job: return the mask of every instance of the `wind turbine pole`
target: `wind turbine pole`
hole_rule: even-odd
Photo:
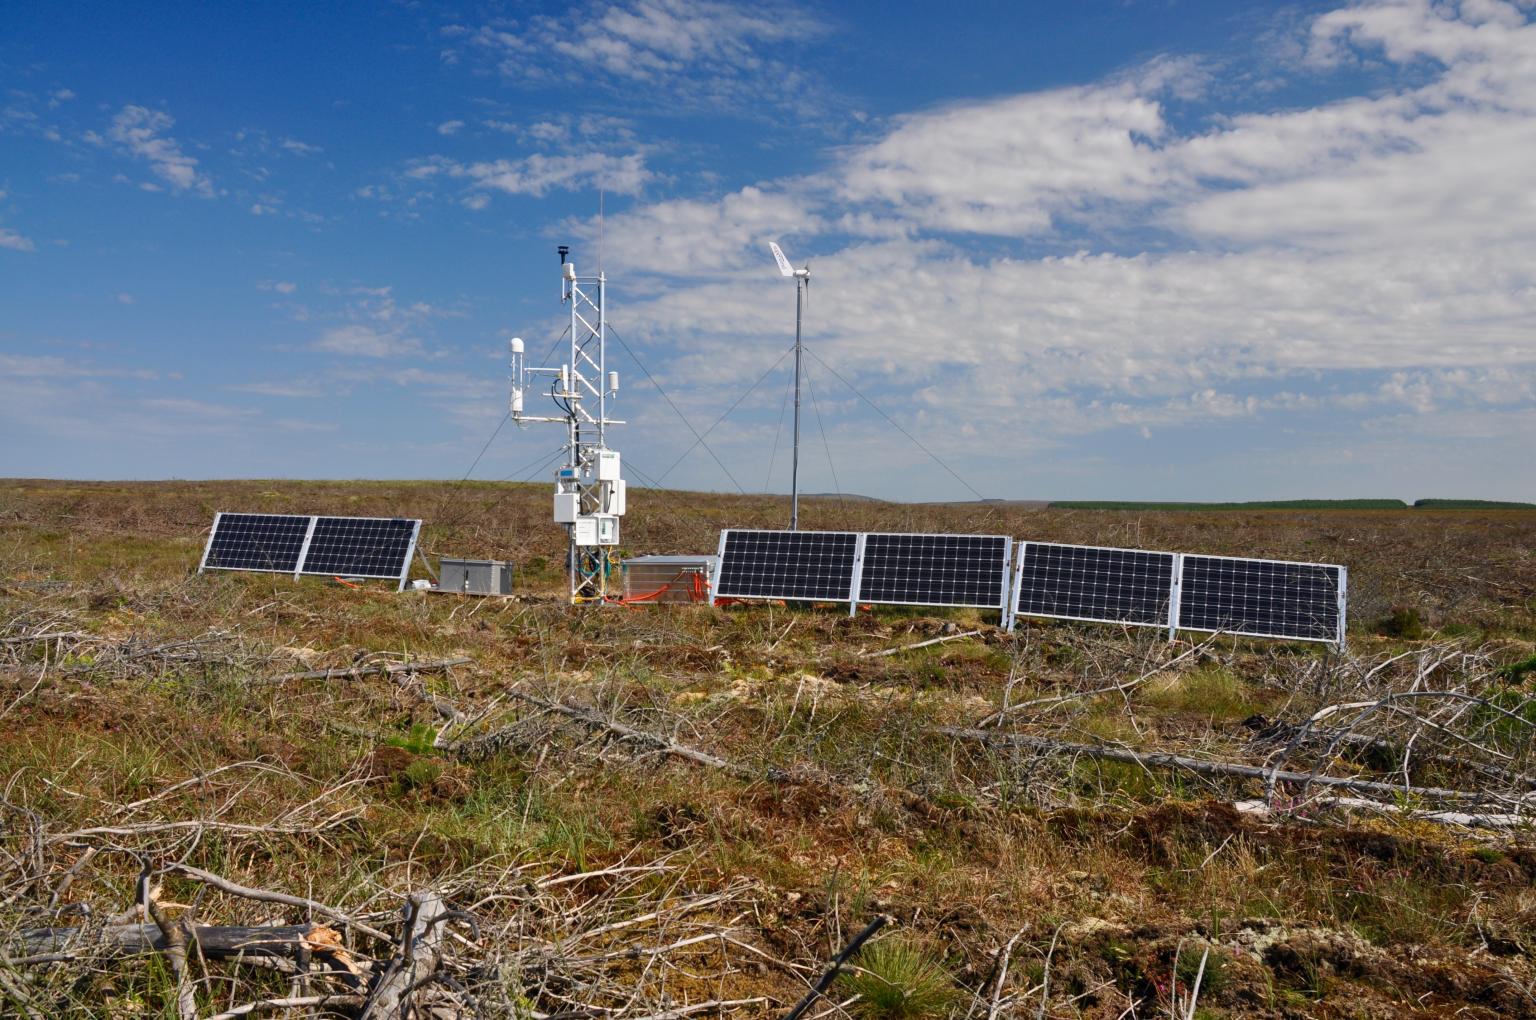
[[[795,346],[794,409],[791,496],[791,516],[789,531],[798,530],[798,473],[800,425],[802,360],[802,324],[803,302],[810,276],[808,262],[803,269],[795,270],[778,245],[770,241],[768,245],[783,278],[795,278],[797,289]]]
[[[789,530],[793,531],[798,530],[798,466],[800,442],[801,378],[802,362],[802,306],[804,287],[807,278],[796,273],[797,295],[795,349],[794,406],[792,469],[792,496],[791,517]]]

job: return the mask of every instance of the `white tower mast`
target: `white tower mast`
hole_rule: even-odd
[[[523,340],[514,337],[510,342],[512,377],[510,415],[520,426],[533,422],[563,423],[567,429],[564,465],[555,473],[554,520],[569,531],[568,568],[572,603],[603,601],[609,596],[609,576],[618,563],[612,551],[619,543],[619,521],[625,511],[626,484],[621,475],[620,454],[606,447],[606,427],[625,423],[607,416],[606,401],[618,392],[618,373],[606,370],[606,277],[601,271],[595,276],[578,277],[567,246],[560,245],[562,302],[570,305],[569,358],[559,368],[526,366]],[[557,416],[530,416],[524,413],[524,398],[533,375],[551,375],[549,396],[564,413]]]
[[[791,516],[789,530],[798,530],[798,472],[800,429],[802,353],[802,342],[801,338],[803,297],[809,282],[810,274],[808,264],[800,270],[795,270],[778,245],[769,241],[770,249],[777,263],[782,276],[795,278],[797,286],[795,350],[794,401],[792,471]]]

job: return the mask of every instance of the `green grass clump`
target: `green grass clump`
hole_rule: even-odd
[[[860,996],[856,1008],[860,1015],[876,1020],[922,1020],[946,1016],[957,1000],[957,990],[950,975],[940,960],[913,941],[897,938],[874,943],[861,950],[857,958],[857,969],[843,974],[839,979],[848,992]]]

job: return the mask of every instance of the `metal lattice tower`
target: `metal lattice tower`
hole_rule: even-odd
[[[561,423],[567,427],[564,464],[555,472],[554,521],[566,527],[569,536],[568,567],[571,600],[575,603],[607,600],[618,561],[614,551],[619,543],[619,521],[625,510],[626,484],[621,476],[620,455],[606,446],[606,427],[625,423],[607,416],[607,400],[618,392],[618,374],[606,369],[606,277],[601,271],[595,276],[578,276],[566,245],[559,248],[561,263],[561,301],[569,306],[568,356],[559,367],[527,367],[522,339],[511,340],[512,381],[511,416],[520,425],[535,422]],[[531,376],[552,376],[548,395],[564,414],[532,417],[524,413],[524,398]]]

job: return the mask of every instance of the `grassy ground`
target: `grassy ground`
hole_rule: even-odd
[[[549,523],[547,486],[265,481],[113,484],[13,481],[0,484],[0,827],[0,955],[15,960],[17,933],[131,911],[141,870],[153,874],[168,907],[203,924],[300,922],[307,911],[221,892],[171,869],[177,863],[328,904],[362,924],[391,931],[403,896],[433,888],[479,922],[455,927],[457,980],[490,1016],[672,1016],[714,1001],[735,1017],[781,1014],[852,933],[881,912],[894,918],[816,1010],[868,1017],[1031,1016],[1536,1017],[1536,852],[1528,831],[1431,825],[1408,795],[1370,811],[1321,801],[1315,789],[1280,783],[1263,818],[1232,806],[1265,795],[1264,783],[950,738],[935,729],[990,723],[996,732],[1326,773],[1481,791],[1489,804],[1529,795],[1532,656],[1536,654],[1536,512],[1365,510],[1151,512],[808,501],[808,528],[1002,533],[1032,539],[1347,563],[1351,570],[1351,649],[1342,658],[1314,645],[1224,640],[1170,645],[1151,631],[1033,622],[1006,636],[978,613],[757,607],[572,609],[556,599],[563,535]],[[214,510],[423,516],[428,552],[518,560],[524,594],[515,600],[475,600],[253,574],[193,575]],[[0,1015],[176,1016],[176,980],[160,958],[91,958],[51,965],[0,964]],[[720,526],[782,526],[783,500],[635,491],[624,527],[627,553],[713,552]],[[291,990],[289,977],[208,962],[189,967],[203,1014]],[[447,670],[278,681],[288,672],[466,658]],[[707,753],[709,765],[547,708],[557,704]],[[1338,703],[1375,705],[1343,734],[1294,727]],[[975,627],[979,636],[876,659],[864,654]],[[380,941],[353,927],[343,932],[359,955],[380,952]]]

